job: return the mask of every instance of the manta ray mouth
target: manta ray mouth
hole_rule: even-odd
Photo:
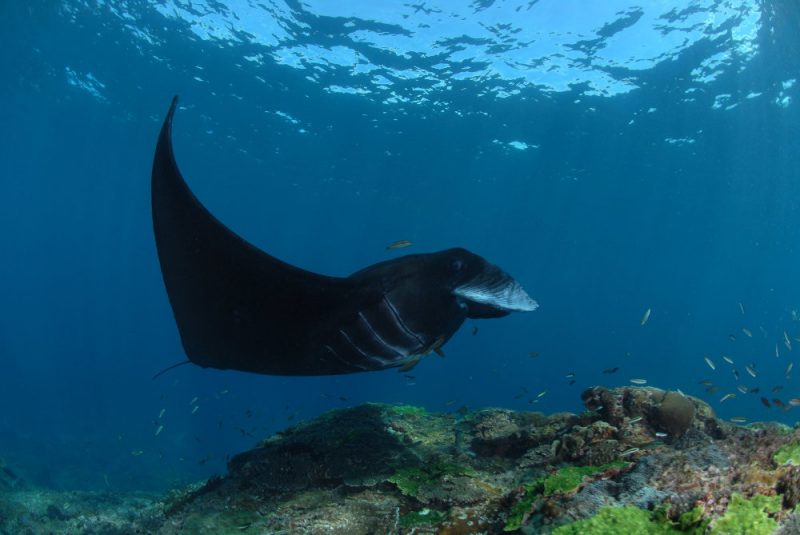
[[[530,297],[518,282],[503,272],[498,267],[463,285],[454,288],[454,294],[466,300],[468,307],[473,303],[505,312],[522,311],[535,311],[538,307],[538,303]]]

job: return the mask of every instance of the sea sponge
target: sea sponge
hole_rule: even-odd
[[[695,405],[689,398],[677,392],[670,391],[666,393],[662,401],[655,414],[655,423],[661,428],[672,436],[678,437],[684,434],[690,427],[695,417]]]

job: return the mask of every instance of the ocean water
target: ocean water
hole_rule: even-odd
[[[419,1],[62,1],[0,2],[0,134],[0,459],[32,483],[63,489],[165,489],[224,472],[227,457],[288,426],[332,409],[371,401],[416,404],[438,412],[492,406],[549,412],[582,410],[579,392],[593,385],[626,385],[633,377],[704,399],[722,416],[795,423],[800,409],[767,408],[760,400],[800,398],[800,112],[800,4],[786,1]],[[541,305],[535,312],[466,324],[444,348],[446,357],[427,357],[410,372],[387,371],[330,377],[272,377],[183,366],[153,381],[152,374],[184,357],[159,270],[150,215],[150,167],[160,124],[174,93],[182,96],[173,131],[177,159],[193,191],[218,218],[253,243],[287,262],[321,273],[341,276],[402,254],[465,246],[511,273]],[[388,251],[386,245],[402,238],[414,242],[410,248]],[[741,394],[738,384],[761,392]]]

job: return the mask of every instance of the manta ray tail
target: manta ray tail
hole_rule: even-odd
[[[152,380],[154,380],[169,371],[183,365],[189,364],[192,362],[189,360],[185,360],[169,366],[155,374],[152,378]]]

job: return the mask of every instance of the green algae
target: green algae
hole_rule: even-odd
[[[541,478],[533,483],[524,484],[525,493],[521,499],[513,506],[507,519],[504,527],[504,531],[514,531],[520,529],[523,520],[526,514],[530,512],[534,503],[539,497],[543,484]]]
[[[711,531],[711,535],[767,535],[773,532],[778,526],[777,521],[769,517],[769,513],[775,513],[781,510],[781,496],[772,496],[756,495],[749,499],[744,498],[738,494],[733,494],[727,510],[723,516],[717,520]]]
[[[553,474],[539,478],[530,483],[522,484],[526,494],[512,507],[503,531],[515,531],[521,527],[524,516],[529,513],[535,501],[541,496],[549,496],[557,492],[568,493],[577,489],[582,483],[584,478],[601,473],[611,468],[627,466],[627,462],[618,460],[599,466],[569,466],[561,469]]]
[[[785,445],[776,451],[773,457],[774,461],[779,465],[784,465],[789,464],[796,465],[800,465],[800,442],[795,441]]]
[[[438,524],[445,520],[447,517],[447,512],[432,510],[426,508],[418,511],[409,512],[401,516],[399,522],[399,527],[408,529],[423,526],[430,526]]]
[[[576,489],[583,481],[585,477],[596,475],[612,468],[628,466],[628,463],[624,461],[613,461],[613,462],[598,466],[569,466],[559,470],[555,473],[544,478],[543,483],[543,490],[544,496],[549,496],[556,492],[568,493]]]
[[[692,509],[682,514],[678,519],[677,526],[680,531],[700,535],[704,533],[710,521],[709,519],[704,519],[703,516],[705,511],[703,507],[697,506]]]
[[[421,417],[426,416],[429,414],[425,408],[416,406],[408,405],[392,405],[388,406],[391,411],[398,414],[403,415],[409,415]]]
[[[552,531],[553,535],[615,535],[621,533],[633,533],[645,535],[674,534],[688,534],[699,535],[705,533],[710,520],[703,519],[703,508],[697,507],[681,515],[677,523],[670,522],[659,508],[653,513],[631,506],[623,507],[604,507],[593,517],[558,527]],[[778,522],[768,515],[777,512],[781,509],[781,497],[757,495],[747,500],[738,494],[733,494],[727,511],[721,518],[717,519],[709,535],[768,535],[778,528]]]
[[[472,468],[452,463],[440,463],[429,466],[404,468],[398,471],[393,475],[388,478],[388,481],[395,484],[402,494],[413,497],[417,496],[421,488],[429,486],[435,486],[441,478],[448,475],[453,476],[474,476],[477,474]]]
[[[651,520],[651,512],[632,506],[622,507],[604,507],[593,517],[558,527],[552,531],[552,535],[612,535],[625,534],[648,535],[673,534],[684,533],[673,527],[669,522],[658,522]]]

